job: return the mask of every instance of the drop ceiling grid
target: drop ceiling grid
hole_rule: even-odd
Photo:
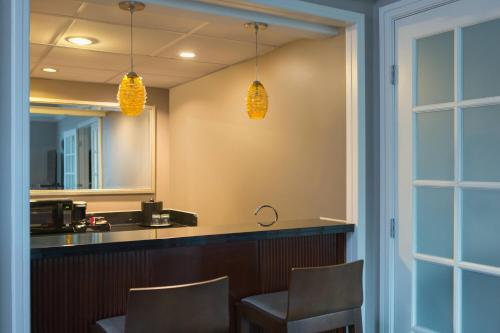
[[[37,64],[33,66],[32,71],[38,71],[32,76],[47,78],[70,79],[71,75],[82,74],[82,69],[89,69],[88,75],[95,77],[97,82],[113,83],[117,82],[129,68],[128,62],[113,72],[106,71],[98,74],[98,79],[95,74],[97,69],[106,70],[106,68],[96,68],[88,63],[80,68],[66,62],[72,63],[74,58],[70,56],[66,57],[51,57],[61,46],[74,50],[78,53],[87,52],[95,52],[102,55],[106,53],[110,53],[117,57],[123,54],[127,54],[128,48],[126,44],[123,49],[99,50],[89,50],[89,48],[76,48],[70,45],[63,39],[71,35],[82,35],[77,31],[75,32],[70,30],[79,22],[84,20],[79,19],[79,14],[83,11],[79,10],[71,18],[73,20],[57,33],[57,37],[51,39],[51,42],[46,44],[42,43],[33,44],[41,46],[46,45],[48,49],[43,56],[39,57]],[[213,58],[209,61],[189,61],[194,65],[205,62],[214,64],[214,67],[206,70],[199,71],[194,75],[186,75],[182,73],[172,74],[163,74],[169,86],[181,83],[190,79],[208,74],[221,68],[226,66],[231,62],[235,62],[234,59],[227,60],[226,63],[218,63]],[[203,22],[188,32],[183,34],[178,34],[175,39],[168,41],[154,50],[149,52],[141,52],[157,55],[167,50],[183,40],[189,37],[209,23]],[[43,63],[57,67],[66,71],[66,75],[60,73],[56,75],[43,73],[39,65]],[[154,82],[160,82],[153,68],[146,67],[141,74],[146,77],[155,77]],[[161,58],[168,58],[172,60],[179,61],[177,57],[171,53],[161,56]],[[109,36],[108,40],[119,40],[118,36]],[[128,27],[124,26],[125,35],[128,36]],[[162,31],[151,31],[152,34],[164,33]],[[136,68],[140,68],[142,64],[138,60]],[[102,74],[107,72],[109,75],[103,79]],[[55,17],[65,17],[69,19],[70,17],[60,15]],[[96,58],[94,63],[101,63]],[[80,7],[85,6],[84,2]],[[236,59],[237,62],[242,59]]]
[[[243,28],[241,21],[236,24],[229,19],[233,23],[228,27],[220,24],[207,30],[207,26],[213,26],[214,24],[206,21],[200,22],[189,31],[185,32],[175,29],[168,30],[156,28],[152,29],[145,25],[137,24],[137,13],[134,21],[134,33],[141,42],[141,36],[137,36],[141,31],[146,32],[142,35],[154,35],[165,34],[176,35],[177,37],[154,51],[147,53],[153,57],[161,53],[169,47],[174,45],[179,41],[191,36],[216,41],[220,43],[238,43],[249,47],[254,45],[254,34]],[[128,23],[111,23],[99,20],[83,18],[81,14],[73,16],[61,15],[50,15],[55,21],[63,19],[69,19],[73,20],[71,25],[64,32],[62,37],[66,37],[77,34],[81,35],[83,30],[87,31],[91,30],[103,31],[112,29],[116,31],[120,30],[123,34],[120,36],[120,40],[126,39],[127,41],[120,51],[114,51],[118,53],[128,53],[129,27]],[[224,30],[241,30],[236,38],[215,36]],[[64,38],[58,38],[54,44],[61,46],[75,47],[73,45],[64,40]],[[267,43],[263,42],[259,42],[260,46],[265,49],[269,49],[278,46],[273,41]],[[96,49],[104,52],[102,42],[91,46],[85,47],[87,49]],[[33,18],[41,16],[47,17],[45,13],[32,12]],[[135,50],[140,54],[147,54],[142,52]],[[283,36],[284,32],[278,32]],[[161,16],[155,19],[160,20]],[[208,35],[207,31],[212,31]],[[286,41],[289,41],[289,36]]]
[[[61,8],[63,9],[63,13],[67,12],[72,14],[67,18],[66,23],[57,29],[56,28],[57,32],[53,34],[53,36],[48,43],[45,43],[48,47],[45,53],[40,56],[39,60],[35,66],[29,71],[32,76],[34,70],[45,60],[52,50],[52,45],[56,44],[62,37],[69,28],[75,23],[76,19],[81,12],[85,9],[86,3],[82,1],[65,1],[61,3],[61,0],[56,0],[58,6],[54,6],[53,11]],[[31,6],[36,8],[38,4],[40,6],[44,6],[44,4],[50,6],[51,2],[49,1],[43,1],[41,5],[40,2],[41,0],[33,0],[30,4]],[[30,14],[30,23],[34,22],[33,21],[32,16]]]
[[[38,52],[32,52],[31,76],[36,77],[82,80],[106,83],[117,83],[125,73],[129,71],[129,14],[117,8],[115,1],[104,1],[100,3],[89,1],[57,0],[32,0],[32,13],[33,27],[42,31],[32,31],[32,46]],[[151,86],[157,85],[166,88],[209,74],[230,65],[252,58],[254,54],[253,34],[243,28],[243,21],[232,18],[223,18],[175,9],[157,8],[149,5],[144,12],[134,14],[134,49],[135,69],[146,79],[151,78]],[[273,26],[264,33],[263,43],[259,43],[260,54],[264,54],[285,43],[298,38],[310,38],[319,37],[309,32],[297,31],[293,29]],[[80,35],[96,38],[101,41],[94,45],[75,47],[64,39],[72,35]],[[191,50],[197,52],[197,58],[193,60],[180,59],[178,53],[182,50]],[[60,68],[66,73],[43,73],[42,68],[48,66]],[[49,30],[50,38],[45,37],[43,29]],[[54,22],[58,24],[50,30]]]

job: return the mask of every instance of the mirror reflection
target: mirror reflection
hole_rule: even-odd
[[[147,189],[152,187],[152,145],[154,145],[153,108],[148,108],[141,116],[132,118],[123,115],[113,108],[100,110],[90,106],[80,106],[74,109],[68,109],[61,105],[41,108],[32,105],[30,116],[30,128],[31,146],[30,150],[31,168],[31,190],[87,190],[110,189]]]

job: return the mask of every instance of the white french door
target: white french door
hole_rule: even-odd
[[[91,147],[91,178],[92,184],[91,188],[94,189],[102,188],[101,165],[101,155],[100,151],[101,143],[101,119],[99,119],[92,123],[90,127],[91,135],[91,141],[90,139]]]
[[[71,129],[63,133],[63,139],[64,177],[64,189],[77,189],[77,168],[78,164],[77,153],[77,129]]]
[[[398,72],[397,93],[397,186],[397,226],[395,244],[393,296],[394,312],[393,333],[417,332],[500,333],[500,0],[461,0],[396,21],[396,55]]]

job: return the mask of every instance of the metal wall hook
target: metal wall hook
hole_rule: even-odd
[[[271,222],[266,224],[266,223],[257,222],[259,223],[257,224],[263,227],[267,227],[271,226],[278,221],[278,213],[276,209],[269,205],[265,204],[258,207],[257,208],[253,214],[257,216],[260,211],[264,208],[269,208],[273,210],[275,217],[274,221]]]

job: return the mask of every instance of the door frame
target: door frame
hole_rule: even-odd
[[[430,10],[460,0],[402,0],[379,8],[379,65],[380,73],[379,77],[380,95],[380,231],[380,262],[379,331],[383,333],[394,333],[394,310],[394,272],[395,238],[392,236],[397,234],[397,221],[395,220],[397,207],[397,120],[396,116],[397,96],[397,67],[396,58],[397,46],[395,41],[397,20]]]
[[[1,14],[1,50],[0,65],[9,78],[1,83],[0,94],[4,97],[0,100],[4,111],[0,115],[0,133],[4,139],[0,144],[2,174],[0,174],[0,185],[9,185],[0,188],[0,211],[3,227],[0,236],[0,249],[2,253],[0,279],[0,331],[26,333],[30,332],[30,247],[29,224],[29,70],[29,18],[30,11],[29,0],[4,0],[4,10]],[[251,12],[252,19],[276,17],[280,17],[301,23],[296,19],[303,17],[321,24],[327,20],[344,26],[346,38],[346,156],[347,163],[346,186],[347,203],[346,212],[347,222],[356,224],[356,231],[348,236],[347,245],[347,260],[361,259],[378,260],[372,255],[368,258],[366,254],[366,226],[365,215],[366,189],[365,84],[366,80],[365,59],[365,14],[297,0],[247,0],[243,1],[225,0],[147,0],[147,2],[170,6],[185,6],[192,9],[204,9],[222,15],[242,15]],[[373,327],[377,318],[371,313],[369,317],[363,315],[366,327]],[[373,293],[365,293],[365,299],[369,299]],[[367,272],[364,276],[373,276],[372,272]],[[305,25],[313,28],[314,24],[308,24],[303,21]],[[373,305],[375,299],[368,300]]]
[[[66,141],[68,137],[74,137],[74,144],[73,148],[75,152],[70,155],[74,155],[74,172],[69,173],[74,174],[75,180],[75,188],[78,184],[78,172],[79,168],[78,163],[78,146],[79,148],[78,139],[78,128],[72,128],[67,130],[62,133],[63,143],[63,183],[66,188],[66,174],[70,172],[66,172],[66,157],[71,154],[67,154],[67,148],[68,146]]]
[[[29,189],[30,185],[29,162],[29,73],[30,69],[29,48],[29,0],[3,0],[0,15],[0,68],[5,77],[0,83],[0,102],[1,106],[0,117],[0,186],[0,223],[2,231],[0,235],[0,332],[30,332],[30,260]]]
[[[97,182],[99,187],[97,188],[102,188],[102,144],[101,146],[103,133],[102,124],[102,117],[95,118],[91,118],[90,120],[80,123],[77,127],[77,134],[79,129],[85,127],[89,127],[91,128],[90,132],[90,136],[92,136],[92,127],[95,126],[97,127],[97,144],[96,142],[97,147],[98,161],[97,165],[98,173],[98,180]],[[92,170],[88,171],[92,174]]]

